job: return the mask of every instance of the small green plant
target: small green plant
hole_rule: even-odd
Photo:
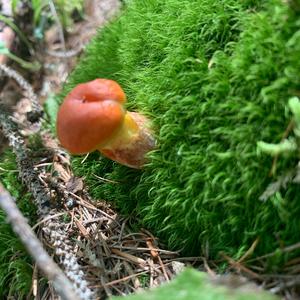
[[[83,0],[75,0],[71,1],[65,0],[55,0],[54,2],[57,7],[58,13],[59,16],[63,27],[67,29],[73,25],[73,21],[72,16],[73,12],[76,11],[80,13],[82,13],[83,9]]]
[[[28,48],[28,49],[32,49],[32,46],[28,39],[19,28],[10,18],[0,14],[0,20],[16,32],[18,36],[22,41]]]
[[[51,131],[54,133],[55,133],[55,127],[56,117],[59,107],[58,101],[57,100],[57,96],[50,94],[47,98],[44,104],[44,112],[45,112],[48,119],[48,121],[45,125],[45,126],[49,126]]]
[[[282,189],[284,190],[291,186],[291,184],[300,184],[300,170],[299,166],[300,152],[300,102],[298,97],[293,97],[289,99],[287,107],[292,113],[292,119],[289,124],[290,130],[286,130],[286,136],[280,142],[276,144],[260,141],[257,143],[258,151],[269,155],[274,157],[273,164],[271,172],[276,174],[276,170],[278,159],[283,158],[287,158],[295,160],[295,166],[286,171],[278,177],[276,181],[271,183],[260,197],[261,200],[265,201],[269,199],[274,199],[277,197],[276,203],[284,203],[280,193]],[[289,214],[285,213],[286,217]]]
[[[68,1],[60,0],[47,1],[45,0],[31,0],[26,4],[30,4],[33,12],[32,23],[34,30],[34,37],[37,39],[43,39],[45,30],[49,27],[49,25],[55,22],[59,22],[63,30],[67,31],[73,24],[73,20],[72,15],[75,10],[82,13],[83,7],[83,0]],[[18,63],[22,67],[34,71],[40,70],[41,65],[37,62],[29,62],[16,55],[9,50],[4,43],[0,41],[0,54],[7,56],[10,59]],[[16,33],[22,42],[26,45],[28,49],[32,50],[32,44],[15,23],[9,18],[3,15],[0,15],[0,20],[13,29]],[[20,0],[13,0],[11,3],[12,11],[16,14]]]
[[[51,12],[49,5],[53,4],[58,16],[63,28],[66,29],[72,25],[73,23],[72,15],[74,11],[82,12],[83,8],[83,0],[75,0],[71,1],[61,0],[52,0],[48,1],[44,0],[30,0],[29,2],[31,5],[33,12],[33,23],[34,27],[38,28],[44,24],[45,20],[42,20],[46,18],[52,19],[55,17]],[[13,0],[11,4],[13,12],[16,12],[20,0]]]
[[[288,103],[288,107],[293,115],[293,130],[295,137],[291,137],[283,139],[280,143],[276,144],[266,143],[260,140],[257,144],[259,150],[272,156],[285,155],[289,156],[290,155],[294,155],[299,156],[300,136],[300,102],[297,96],[289,99]]]
[[[3,41],[0,41],[0,54],[7,56],[10,59],[16,62],[22,67],[29,70],[34,71],[35,71],[39,70],[41,66],[40,65],[38,62],[28,62],[19,57],[11,52],[5,45]]]

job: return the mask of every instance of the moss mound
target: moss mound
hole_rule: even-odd
[[[230,286],[230,280],[232,285],[233,278],[220,277],[219,280],[215,280],[215,282],[204,273],[191,269],[186,269],[174,279],[171,282],[163,284],[158,287],[150,289],[141,293],[128,296],[126,299],[131,300],[169,300],[173,299],[182,300],[258,300],[262,299],[267,300],[278,300],[280,299],[270,293],[265,292],[259,289],[254,285],[239,282],[239,278],[234,278],[236,283],[235,287]],[[113,297],[112,300],[118,300],[122,297]]]
[[[74,158],[75,171],[87,178],[93,196],[112,200],[123,213],[135,215],[173,248],[182,249],[189,254],[199,254],[208,249],[212,258],[221,250],[238,257],[259,237],[260,241],[255,251],[256,255],[271,252],[283,245],[290,245],[299,241],[300,217],[300,185],[292,184],[286,190],[282,189],[265,202],[258,199],[269,183],[276,179],[269,176],[273,158],[257,153],[257,142],[261,140],[276,143],[280,141],[291,117],[286,107],[289,97],[299,94],[300,82],[300,37],[299,6],[295,0],[289,4],[279,0],[228,0],[224,1],[206,0],[131,0],[118,19],[101,31],[88,48],[85,56],[78,65],[65,87],[64,94],[78,83],[101,77],[116,79],[124,88],[128,97],[128,108],[145,113],[152,119],[158,142],[158,149],[149,154],[150,161],[143,171],[135,171],[107,160],[94,153],[82,164],[82,158]],[[277,174],[281,174],[295,164],[296,159],[280,158],[277,163]],[[101,176],[116,182],[101,181],[95,176]]]

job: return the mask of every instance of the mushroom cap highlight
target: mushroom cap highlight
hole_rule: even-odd
[[[121,87],[114,81],[106,79],[96,79],[89,82],[77,85],[65,98],[59,109],[57,119],[57,132],[58,138],[63,147],[73,154],[83,154],[93,151],[106,142],[121,128],[125,115],[125,111],[123,105],[126,101],[126,97]]]

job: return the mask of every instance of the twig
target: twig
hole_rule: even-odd
[[[139,277],[133,277],[132,280],[133,285],[136,290],[140,288],[141,286],[141,284],[138,278]],[[126,270],[128,271],[129,275],[133,275],[135,274],[131,267],[129,263],[125,261],[124,264]]]
[[[5,169],[1,167],[0,166],[0,171],[7,172],[11,172],[14,173],[19,171],[17,170],[11,170]]]
[[[33,269],[32,282],[32,294],[35,298],[37,296],[38,290],[38,268],[37,264],[35,264]],[[30,299],[29,297],[28,299]]]
[[[154,246],[151,238],[147,238],[149,239],[146,239],[146,244],[148,247],[150,251],[151,256],[155,259],[159,256],[159,254],[157,250],[155,248],[155,246]]]
[[[117,249],[112,248],[111,250],[112,252],[113,253],[117,255],[126,259],[127,259],[133,263],[137,264],[138,265],[144,266],[146,265],[146,261],[143,259],[132,255],[121,251]]]
[[[27,98],[31,101],[32,107],[33,112],[38,115],[39,118],[42,114],[42,109],[39,103],[38,98],[34,91],[33,90],[31,85],[17,72],[9,67],[5,65],[0,63],[0,69],[7,77],[12,78],[15,80],[24,91]]]
[[[104,178],[99,176],[95,174],[93,174],[96,178],[104,182],[112,183],[115,184],[119,184],[120,182],[115,181]]]
[[[53,284],[57,292],[63,299],[68,300],[79,300],[72,287],[71,283],[63,273],[59,267],[57,266],[44,249],[39,241],[31,229],[26,220],[21,213],[10,195],[4,188],[0,182],[0,205],[7,215],[8,219],[11,224],[14,231],[18,236],[21,240],[28,251],[31,255],[36,261],[39,267]]]
[[[122,278],[111,281],[112,282],[105,283],[105,286],[112,286],[118,283],[123,282],[138,276],[148,273],[148,271],[141,271],[141,272],[130,275],[127,276]],[[95,287],[101,287],[98,285],[96,286],[92,286]]]
[[[154,248],[154,247],[150,249],[150,248],[143,247],[139,247],[121,246],[113,244],[112,247],[114,248],[126,250],[143,251],[152,251],[157,252],[157,255],[153,255],[153,254],[150,255],[156,257],[158,254],[159,251],[162,254],[173,255],[175,256],[179,254],[178,252],[168,251],[170,250],[165,250],[157,248]]]
[[[256,238],[256,239],[251,246],[245,253],[238,261],[238,263],[242,263],[244,260],[250,256],[251,256],[255,249],[259,241],[259,238]]]
[[[167,263],[174,261],[181,261],[196,262],[203,261],[204,257],[199,256],[197,257],[181,257],[172,259],[168,259],[164,262]]]
[[[279,250],[283,253],[286,253],[291,252],[295,250],[300,249],[300,242],[299,242],[295,244],[281,249]],[[271,257],[279,253],[277,252],[279,251],[276,251],[269,253],[262,256],[251,259],[246,262],[248,263],[253,262],[259,260]]]
[[[295,286],[299,285],[300,281],[300,276],[295,276],[294,278],[287,282],[282,283],[273,288],[269,290],[270,292],[276,294],[282,291],[286,288]]]
[[[27,186],[30,191],[33,195],[39,210],[39,214],[43,216],[47,214],[50,210],[50,200],[49,196],[40,182],[38,178],[38,173],[34,169],[34,164],[32,161],[31,156],[27,148],[23,139],[18,132],[18,128],[11,118],[8,117],[5,112],[5,108],[0,104],[0,124],[2,128],[4,134],[9,140],[9,142],[12,147],[17,159],[18,168],[21,174],[21,179]],[[2,67],[0,64],[0,69]]]
[[[158,257],[159,263],[162,269],[163,273],[164,276],[167,282],[169,282],[169,280],[170,280],[165,268],[164,264],[161,259],[159,255]]]
[[[242,271],[243,271],[248,274],[253,278],[258,279],[260,279],[260,276],[240,263],[234,260],[230,257],[224,253],[220,253],[223,258],[227,260],[230,265],[239,272]]]
[[[94,207],[90,204],[84,203],[85,202],[81,200],[83,199],[81,198],[75,194],[71,192],[67,192],[71,195],[80,200],[81,201],[76,201],[76,203],[85,207],[96,211],[101,213],[101,214],[117,224],[119,227],[120,225],[117,220],[116,220],[112,217],[103,211],[99,209]]]
[[[16,124],[6,114],[4,109],[0,104],[0,124],[2,127],[4,135],[9,139],[9,142],[16,156],[16,160],[20,171],[20,176],[22,180],[26,185],[28,189],[32,194],[37,206],[37,212],[40,217],[45,218],[52,215],[57,214],[57,210],[54,210],[51,206],[51,199],[47,189],[42,185],[39,179],[39,173],[34,168],[34,163],[31,157],[29,149],[27,148],[23,139],[19,133]],[[84,274],[80,266],[74,253],[72,245],[70,245],[68,235],[62,227],[58,217],[56,217],[43,223],[43,232],[46,234],[48,242],[55,247],[55,254],[59,257],[61,265],[63,266],[68,277],[73,281],[77,291],[81,298],[86,299],[91,299],[93,292],[88,288],[88,284],[84,277]]]
[[[216,277],[216,273],[212,270],[208,264],[207,260],[204,256],[203,258],[203,262],[205,269],[210,276],[212,277]]]
[[[85,46],[84,45],[80,45],[77,49],[73,49],[62,51],[55,51],[47,49],[46,52],[49,55],[58,58],[70,58],[76,56],[82,52]]]
[[[63,50],[65,51],[66,49],[65,44],[65,40],[64,35],[63,28],[59,19],[59,17],[56,10],[54,2],[51,0],[49,0],[49,4],[51,12],[54,17],[57,24],[59,30],[59,34],[62,45]]]
[[[127,276],[116,280],[114,280],[105,284],[107,286],[112,286],[118,283],[126,281],[130,279],[141,275],[146,274],[150,271],[147,270],[145,271],[137,272],[137,273],[130,275]],[[161,268],[161,266],[158,266],[154,268],[154,271],[160,270]],[[99,285],[95,286],[92,287],[99,287]],[[168,263],[164,265],[168,265],[171,263]]]
[[[65,212],[60,212],[62,213],[58,213],[54,215],[51,215],[43,219],[37,223],[32,227],[32,230],[34,230],[39,226],[48,221],[52,219],[54,219],[65,214]]]

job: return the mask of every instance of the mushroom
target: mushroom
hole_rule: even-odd
[[[59,109],[57,119],[57,133],[59,141],[63,147],[73,154],[84,154],[98,149],[105,156],[124,165],[134,168],[141,168],[146,161],[145,154],[154,148],[155,142],[150,127],[149,120],[142,114],[135,112],[128,112],[124,107],[126,100],[126,96],[119,84],[112,80],[104,79],[95,79],[95,80],[78,85],[67,95]]]

